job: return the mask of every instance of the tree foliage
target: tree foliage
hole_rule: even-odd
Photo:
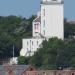
[[[41,48],[38,49],[36,53],[35,51],[35,53],[32,57],[31,56],[29,60],[27,60],[29,65],[30,64],[31,64],[35,66],[40,69],[60,69],[60,67],[63,68],[71,67],[75,67],[75,39],[71,38],[73,39],[70,38],[75,35],[75,24],[73,23],[68,23],[66,19],[64,21],[64,31],[65,29],[64,34],[65,38],[67,38],[67,40],[62,40],[55,38],[50,38],[48,41],[46,40],[43,41]]]
[[[63,41],[59,39],[55,38],[51,38],[51,39],[48,40],[50,41],[44,41],[42,45],[43,45],[42,48],[41,48],[36,52],[32,58],[34,60],[40,60],[38,58],[38,57],[41,58],[42,61],[41,62],[40,66],[36,65],[37,61],[30,61],[35,65],[35,66],[48,69],[56,69],[60,67],[65,68],[63,67],[68,67],[73,66],[74,68],[75,63],[74,65],[75,59],[75,40],[67,41]],[[39,56],[36,58],[38,52]],[[38,63],[39,62],[41,61],[38,61]]]
[[[19,56],[18,59],[18,64],[19,64],[22,65],[20,64],[24,65],[28,65],[29,63],[30,57]]]
[[[30,64],[34,65],[39,68],[42,69],[42,68],[47,69],[55,69],[60,67],[64,67],[75,66],[75,41],[74,39],[69,41],[67,40],[63,41],[59,39],[55,38],[52,38],[47,41],[46,40],[44,41],[43,41],[41,49],[40,47],[37,52],[35,52],[34,56],[30,57],[30,60],[29,58],[19,57],[19,64]],[[14,43],[15,49],[15,56],[19,56],[19,53],[22,47],[21,46],[22,44],[21,43],[23,38],[30,37],[32,36],[32,22],[35,17],[36,16],[32,16],[28,19],[16,16],[11,16],[13,15],[5,17],[4,16],[0,16],[0,59],[6,59],[10,57],[12,57],[12,51],[13,49],[12,48]],[[75,24],[68,23],[65,19],[64,24],[65,33],[64,31],[65,37],[66,38],[68,38],[70,36],[74,36],[75,34]]]
[[[32,16],[28,19],[16,16],[15,16],[9,15],[11,16],[3,17],[5,16],[0,16],[0,59],[3,59],[12,57],[12,53],[13,43],[15,47],[15,56],[19,56],[19,54],[21,47],[21,43],[23,38],[30,37],[32,34],[32,24],[31,23],[35,16]]]
[[[60,66],[62,68],[75,67],[75,40],[74,39],[72,40],[65,40],[65,41],[55,38],[51,38],[47,41],[45,40],[44,42],[43,40],[42,47],[37,50],[37,52],[35,52],[33,56],[29,58],[31,59],[28,60],[29,63],[27,64],[31,64],[35,66],[39,69],[60,69]]]
[[[65,38],[73,38],[74,35],[75,37],[75,23],[71,23],[67,22],[67,19],[64,19],[64,30]]]

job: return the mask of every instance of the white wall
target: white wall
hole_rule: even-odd
[[[31,38],[29,39],[23,39],[22,42],[22,48],[20,52],[20,55],[23,56],[29,56],[28,50],[29,51],[31,51],[30,57],[31,56],[33,55],[36,50],[37,52],[37,48],[39,48],[43,40],[42,38]]]
[[[63,4],[57,4],[53,5],[55,4],[48,5],[42,4],[41,7],[41,33],[43,36],[51,38],[52,37],[57,37],[61,39],[64,39],[64,23],[63,25],[64,21],[63,23],[64,18],[63,9]],[[44,23],[44,19],[45,21],[45,27],[43,27]],[[44,13],[45,11],[45,16],[43,15]],[[45,34],[44,36],[44,32],[45,30]]]

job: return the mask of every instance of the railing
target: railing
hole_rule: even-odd
[[[65,2],[63,1],[59,2],[55,1],[41,1],[41,4],[63,4]]]

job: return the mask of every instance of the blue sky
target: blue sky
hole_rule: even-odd
[[[6,16],[11,15],[15,15],[24,17],[28,17],[32,15],[37,13],[38,10],[40,10],[40,0],[0,0],[0,16]],[[64,14],[66,18],[75,20],[75,0],[64,0]]]

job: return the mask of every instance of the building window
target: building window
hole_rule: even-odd
[[[37,29],[38,31],[39,26],[38,22],[36,25],[35,23],[35,31]]]
[[[38,42],[37,40],[37,44],[38,46]]]
[[[38,28],[39,24],[36,25],[37,31],[39,27]]]
[[[27,44],[28,46],[28,42],[27,40]]]
[[[43,16],[45,16],[45,9],[43,9]]]
[[[45,71],[44,73],[43,71],[43,75],[46,75]]]
[[[43,22],[43,27],[45,27],[45,19]]]
[[[32,44],[33,46],[33,42],[32,40]]]
[[[74,73],[70,74],[73,75],[74,75]]]
[[[36,24],[34,26],[36,31]]]

